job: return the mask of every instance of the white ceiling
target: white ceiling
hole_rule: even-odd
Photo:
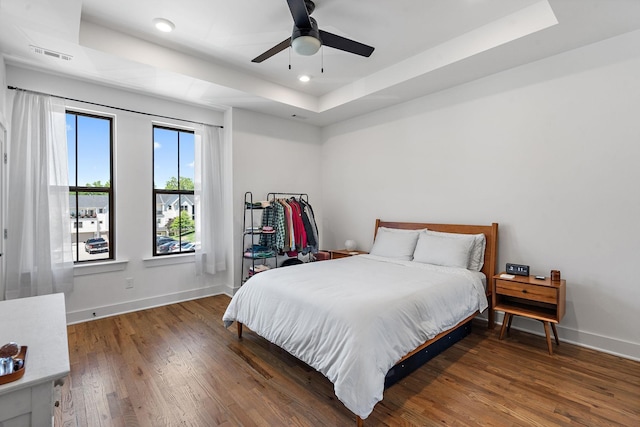
[[[286,50],[258,65],[250,60],[290,36],[292,19],[285,0],[180,0],[0,0],[0,47],[7,63],[65,74],[106,84],[207,106],[234,106],[299,120],[322,126],[424,95],[526,63],[640,28],[640,0],[317,0],[313,15],[321,29],[376,47],[369,59],[326,47],[312,57],[299,56]],[[158,33],[151,22],[159,16],[175,23],[175,31],[169,34]],[[68,61],[34,53],[30,45],[72,56]],[[312,75],[311,82],[304,84],[296,79],[301,74]]]

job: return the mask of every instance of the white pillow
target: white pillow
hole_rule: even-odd
[[[469,263],[468,269],[476,271],[481,271],[484,264],[484,258],[486,246],[486,239],[485,234],[482,233],[474,235],[474,245],[472,246]]]
[[[419,235],[422,230],[407,230],[395,229],[384,227],[379,227],[376,236],[373,246],[369,253],[372,255],[380,256],[394,259],[410,261],[413,255]]]
[[[462,239],[467,240],[471,237],[473,237],[473,244],[471,248],[468,263],[466,268],[475,271],[481,271],[484,263],[484,256],[486,245],[486,239],[484,233],[474,234],[473,235],[467,234],[455,233],[439,232],[430,230],[426,230],[424,232],[432,235],[454,239]]]
[[[474,237],[470,235],[465,235],[469,238],[454,238],[426,232],[420,234],[413,256],[413,261],[437,265],[462,268],[467,268],[469,263],[470,254],[474,241]]]

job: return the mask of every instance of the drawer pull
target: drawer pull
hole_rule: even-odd
[[[521,291],[526,294],[528,292],[526,291],[528,290],[524,289]]]

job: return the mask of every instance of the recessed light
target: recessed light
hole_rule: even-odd
[[[172,22],[166,19],[162,18],[154,18],[153,22],[157,30],[168,33],[174,30],[175,26]]]
[[[302,75],[298,77],[299,81],[305,83],[310,81],[311,77],[307,75]]]

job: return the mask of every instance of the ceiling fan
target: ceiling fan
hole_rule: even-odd
[[[371,55],[374,50],[373,47],[318,29],[317,23],[315,19],[309,16],[315,9],[315,3],[311,0],[287,0],[288,5],[294,21],[294,25],[291,37],[285,40],[253,59],[252,62],[260,63],[291,46],[299,55],[313,55],[319,50],[322,45],[367,57]]]

